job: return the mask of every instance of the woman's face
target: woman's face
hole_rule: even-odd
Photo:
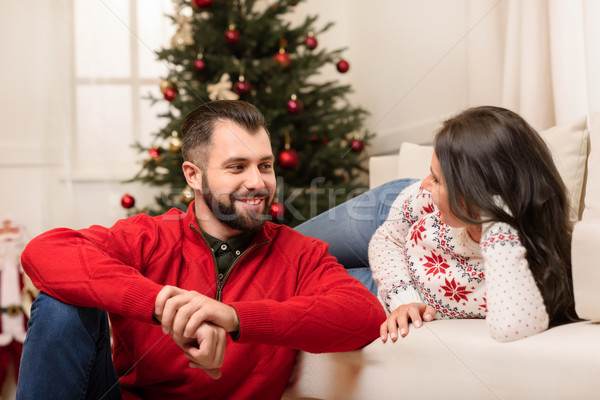
[[[434,150],[430,168],[430,174],[423,180],[423,188],[431,193],[433,201],[440,213],[440,220],[447,225],[454,227],[467,227],[468,225],[452,214],[450,210],[448,194],[443,176],[440,167],[439,161]]]

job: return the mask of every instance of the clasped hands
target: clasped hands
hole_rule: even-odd
[[[184,352],[185,356],[190,362],[190,367],[203,369],[212,379],[220,379],[225,352],[226,333],[239,331],[239,321],[234,308],[194,291],[190,291],[171,286],[166,286],[158,293],[155,304],[154,315],[160,322],[164,333],[170,334],[174,341]]]

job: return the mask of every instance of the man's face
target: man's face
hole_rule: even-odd
[[[240,232],[257,231],[262,227],[269,214],[269,209],[275,193],[276,181],[273,166],[274,159],[269,138],[265,130],[261,130],[252,136],[235,123],[228,121],[216,124],[206,169],[202,173],[202,192],[203,200],[219,222],[227,229]]]

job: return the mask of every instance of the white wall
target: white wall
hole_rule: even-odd
[[[347,47],[344,56],[351,64],[348,74],[339,74],[333,66],[324,75],[352,85],[355,91],[350,99],[371,112],[366,127],[378,134],[368,154],[382,154],[396,151],[402,141],[427,142],[442,119],[472,104],[499,103],[502,50],[501,11],[493,0],[377,0],[369,2],[354,0],[310,0],[297,6],[298,18],[307,13],[319,15],[318,23],[336,22],[331,30],[318,38],[319,45],[331,49]],[[56,226],[83,227],[96,223],[109,225],[126,214],[118,202],[126,191],[141,193],[141,189],[121,184],[121,179],[131,176],[108,176],[102,171],[87,176],[71,176],[69,145],[73,119],[69,112],[71,99],[69,54],[68,29],[64,14],[57,12],[69,0],[55,0],[51,2],[36,2],[36,7],[29,7],[26,2],[1,2],[0,51],[4,59],[0,66],[4,95],[0,99],[0,116],[2,123],[0,134],[0,182],[3,194],[0,198],[0,215],[11,214],[24,223],[32,236]]]
[[[435,129],[444,118],[468,106],[482,104],[500,104],[501,90],[503,43],[502,19],[504,11],[501,2],[490,0],[379,0],[368,2],[356,0],[331,0],[325,1],[310,0],[305,4],[301,4],[298,11],[319,15],[319,22],[335,21],[336,25],[321,42],[329,48],[349,47],[345,54],[352,67],[345,76],[337,76],[341,81],[351,83],[355,91],[352,100],[372,112],[366,127],[378,134],[369,150],[372,155],[396,152],[402,140],[422,143],[429,142]]]

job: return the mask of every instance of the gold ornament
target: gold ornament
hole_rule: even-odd
[[[182,141],[179,137],[177,131],[173,131],[171,137],[169,141],[169,147],[170,151],[175,152],[181,151]]]
[[[194,199],[194,193],[192,189],[188,186],[184,189],[184,190],[181,195],[181,199],[184,204],[189,205]]]
[[[167,89],[172,88],[173,88],[173,84],[170,81],[166,80],[161,80],[159,84],[160,90],[160,91],[164,94]]]

